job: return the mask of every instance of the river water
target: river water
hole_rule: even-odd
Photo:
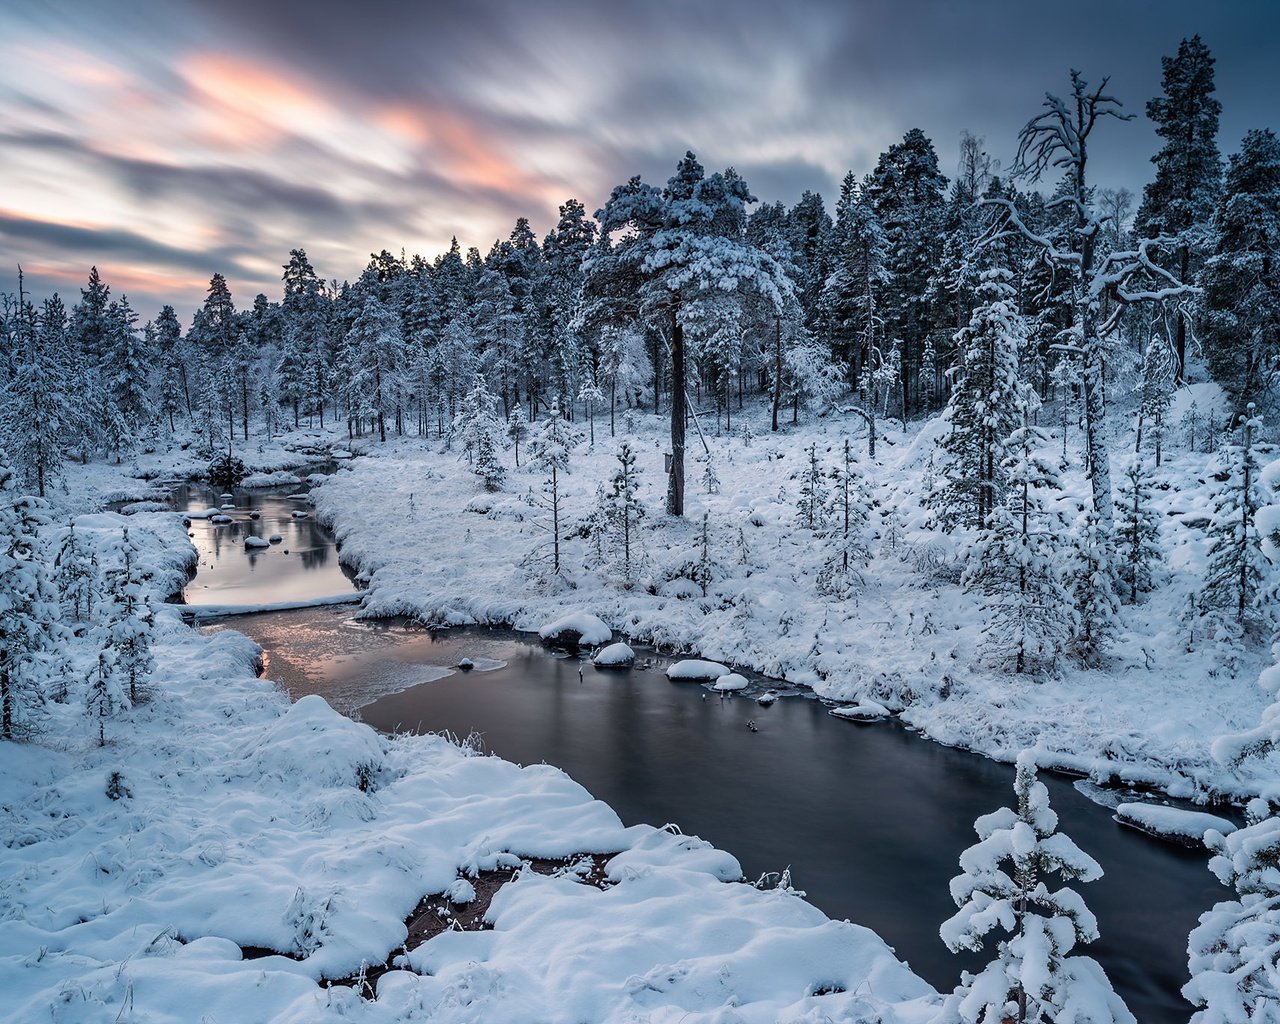
[[[755,676],[749,694],[725,699],[696,685],[668,683],[662,671],[668,661],[638,647],[647,666],[620,673],[599,671],[584,660],[554,656],[525,635],[483,628],[435,633],[403,623],[362,623],[346,608],[314,608],[237,617],[212,627],[241,629],[264,647],[266,671],[296,697],[315,692],[381,730],[478,732],[487,750],[516,762],[555,764],[616,810],[625,823],[675,824],[736,855],[749,878],[790,867],[792,883],[830,916],[863,923],[883,936],[918,973],[944,991],[984,958],[952,956],[938,939],[937,928],[955,909],[947,890],[961,851],[974,842],[973,819],[1013,800],[1011,767],[927,741],[893,722],[866,726],[834,719],[822,702],[799,693],[763,707],[750,697],[770,684]],[[1200,914],[1226,893],[1206,870],[1206,856],[1126,830],[1068,779],[1043,775],[1062,829],[1103,865],[1105,877],[1080,889],[1099,921],[1102,938],[1084,951],[1099,960],[1140,1022],[1185,1022],[1191,1010],[1177,994],[1186,977],[1186,937]],[[200,535],[223,528],[194,522],[202,565],[186,594],[208,604],[252,604],[286,588],[292,600],[350,585],[339,569],[331,538],[313,522],[283,518],[300,504],[281,493],[258,493],[251,502],[312,545],[259,555],[252,566],[242,546]],[[478,665],[468,673],[453,668],[466,656]]]

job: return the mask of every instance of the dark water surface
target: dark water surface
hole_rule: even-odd
[[[481,732],[487,750],[519,763],[552,762],[614,808],[626,823],[675,824],[736,855],[749,878],[790,866],[793,883],[830,916],[864,924],[882,935],[915,970],[941,989],[953,987],[962,967],[975,969],[984,958],[952,956],[937,936],[938,925],[955,911],[947,889],[961,851],[974,842],[973,819],[1013,800],[1011,767],[927,741],[892,723],[862,726],[834,719],[819,700],[793,695],[765,708],[746,695],[723,700],[697,685],[669,683],[660,658],[649,670],[604,673],[584,661],[553,657],[534,641],[506,631],[470,630],[432,634],[402,625],[360,623],[338,608],[253,615],[227,624],[257,639],[267,652],[267,674],[282,681],[295,697],[314,691],[349,709],[365,687],[376,700],[358,710],[361,719],[382,730]],[[1105,877],[1080,889],[1099,920],[1102,939],[1086,951],[1100,961],[1140,1022],[1186,1022],[1190,1011],[1177,993],[1185,979],[1185,938],[1200,914],[1225,893],[1206,869],[1206,857],[1123,829],[1067,779],[1044,777],[1062,828],[1103,865]],[[504,667],[419,682],[465,658],[505,662]]]
[[[896,724],[858,725],[831,718],[822,702],[797,694],[765,708],[746,695],[723,699],[697,685],[668,683],[662,672],[666,659],[624,673],[602,672],[575,658],[554,657],[524,634],[476,629],[435,634],[400,623],[361,623],[340,607],[239,616],[213,628],[236,628],[264,647],[267,671],[296,697],[315,692],[381,730],[480,732],[487,749],[517,763],[553,763],[615,809],[625,823],[675,824],[736,855],[749,878],[790,866],[793,883],[827,914],[874,928],[919,974],[944,991],[953,987],[963,966],[973,970],[985,958],[952,956],[937,936],[937,927],[955,911],[947,889],[961,851],[974,842],[973,819],[1013,800],[1011,767],[922,739]],[[1186,937],[1202,912],[1225,894],[1206,869],[1206,857],[1119,827],[1108,809],[1086,798],[1069,780],[1045,775],[1061,828],[1104,866],[1105,878],[1079,888],[1099,921],[1102,939],[1083,951],[1099,960],[1137,1018],[1146,1024],[1187,1021],[1190,1010],[1177,993],[1185,979]],[[293,520],[291,509],[309,507],[278,492],[236,492],[236,505],[262,509],[263,518],[221,526],[193,523],[202,566],[187,590],[188,600],[209,604],[249,604],[327,595],[349,589],[330,536],[311,519]],[[260,556],[245,555],[244,533],[282,533],[287,541]],[[190,491],[181,499],[200,509],[208,503],[209,492]],[[465,656],[485,669],[444,675]],[[757,678],[750,694],[769,684]]]
[[[222,490],[195,482],[175,487],[171,499],[176,510],[198,512],[232,503],[236,508],[224,511],[234,522],[218,525],[206,519],[193,519],[188,529],[199,554],[198,574],[183,591],[187,605],[253,605],[302,600],[351,592],[353,585],[350,577],[340,566],[332,534],[316,522],[307,501],[290,496],[307,492],[306,484],[280,489],[231,489],[229,499],[221,498]],[[278,533],[282,542],[261,549],[245,548],[244,539],[251,535],[265,540]],[[306,518],[294,517],[293,511],[307,512]],[[249,511],[258,511],[261,518],[251,519]]]

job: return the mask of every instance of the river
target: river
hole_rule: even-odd
[[[790,867],[792,883],[829,916],[852,920],[878,931],[917,972],[943,991],[984,958],[949,954],[936,929],[955,909],[947,890],[961,851],[974,842],[973,819],[1013,800],[1011,767],[926,740],[894,722],[862,726],[835,719],[813,695],[772,684],[789,695],[766,708],[749,697],[772,685],[756,675],[747,696],[723,698],[697,685],[669,683],[661,671],[669,660],[637,647],[644,666],[622,673],[598,671],[588,661],[551,654],[527,635],[487,628],[433,632],[402,622],[360,623],[347,608],[327,607],[239,616],[209,627],[240,629],[264,647],[265,672],[297,696],[315,692],[381,730],[476,732],[485,749],[518,763],[553,763],[614,808],[625,823],[675,824],[736,855],[749,878]],[[1124,794],[1101,794],[1086,784],[1044,774],[1061,828],[1104,866],[1105,878],[1079,888],[1098,919],[1102,938],[1083,951],[1099,960],[1139,1021],[1156,1024],[1186,1021],[1191,1010],[1177,992],[1186,978],[1186,937],[1201,913],[1226,893],[1206,870],[1206,856],[1121,828],[1099,802]],[[186,595],[191,603],[248,605],[342,593],[350,588],[327,530],[291,513],[308,506],[290,497],[290,492],[235,493],[233,519],[243,520],[245,507],[260,509],[262,518],[219,526],[197,519],[190,527],[202,561]],[[280,544],[250,555],[231,528],[265,535],[290,530]],[[174,496],[182,508],[195,508],[219,497],[192,487]],[[453,668],[466,656],[479,666],[468,673]]]

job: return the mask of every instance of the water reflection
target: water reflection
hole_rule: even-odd
[[[364,721],[384,730],[480,731],[489,749],[519,763],[554,763],[616,809],[626,824],[674,822],[735,854],[750,877],[791,866],[795,882],[825,913],[872,927],[920,974],[942,989],[953,986],[962,967],[974,968],[984,958],[951,956],[937,937],[937,926],[955,910],[947,891],[961,851],[974,842],[973,819],[1012,801],[1012,768],[918,738],[897,725],[858,726],[833,719],[816,699],[790,698],[766,708],[743,696],[724,700],[695,686],[669,684],[659,670],[603,673],[588,665],[580,682],[578,660],[553,658],[521,634],[479,630],[432,634],[396,625],[359,623],[337,608],[250,616],[231,623],[264,646],[269,677],[281,679],[295,697],[316,692],[347,710],[358,704]],[[1190,1012],[1177,993],[1185,978],[1185,938],[1199,915],[1224,893],[1206,869],[1204,857],[1123,829],[1064,779],[1044,777],[1064,830],[1104,866],[1105,878],[1080,890],[1100,922],[1103,938],[1085,951],[1100,961],[1138,1019],[1148,1023],[1186,1021]],[[422,682],[466,657],[502,660],[506,667]]]
[[[200,557],[196,576],[183,591],[188,605],[252,605],[304,600],[347,593],[353,588],[352,576],[340,565],[331,533],[310,516],[308,504],[296,497],[307,490],[305,485],[272,490],[235,488],[228,499],[216,488],[192,482],[175,488],[171,499],[176,509],[185,512],[202,512],[213,507],[232,520],[220,524],[207,519],[192,519],[189,530]],[[266,540],[277,534],[281,539],[267,547],[245,547],[245,539],[252,536]],[[295,517],[294,511],[308,511],[306,518]],[[222,509],[228,503],[235,508]]]

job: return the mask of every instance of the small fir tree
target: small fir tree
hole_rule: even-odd
[[[506,423],[506,436],[512,441],[516,466],[520,467],[520,443],[529,436],[530,431],[525,417],[521,409],[517,406],[511,410]]]
[[[610,518],[622,543],[624,572],[629,579],[632,571],[632,551],[638,522],[645,516],[646,510],[638,499],[639,481],[635,454],[629,442],[623,440],[616,455],[619,464],[610,481],[610,488],[605,497]]]
[[[833,494],[831,510],[835,525],[832,534],[836,549],[824,564],[818,575],[817,584],[819,592],[844,599],[856,586],[861,585],[861,572],[870,560],[870,552],[866,541],[869,501],[852,455],[850,443],[847,439],[843,441],[842,462],[833,472]]]
[[[1234,888],[1237,899],[1222,901],[1200,916],[1199,925],[1190,933],[1188,945],[1190,981],[1182,988],[1182,995],[1198,1008],[1190,1024],[1232,1024],[1272,1020],[1280,1003],[1280,818],[1271,815],[1265,800],[1254,800],[1247,809],[1248,826],[1225,836],[1213,829],[1206,834],[1205,843],[1215,855],[1208,866],[1223,885]]]
[[[808,456],[808,463],[801,476],[800,493],[797,505],[797,516],[800,525],[812,532],[819,532],[826,526],[828,493],[825,483],[826,474],[817,457],[815,444],[811,444]]]
[[[1167,433],[1166,421],[1172,397],[1172,386],[1176,372],[1175,359],[1161,338],[1156,337],[1149,343],[1144,359],[1141,380],[1138,385],[1139,409],[1136,436],[1135,453],[1140,455],[1145,443],[1153,451],[1157,468],[1161,465],[1164,443]]]
[[[1225,455],[1228,478],[1221,486],[1214,500],[1214,512],[1209,529],[1210,541],[1209,564],[1202,596],[1202,606],[1230,613],[1237,623],[1243,623],[1247,612],[1253,608],[1263,582],[1266,565],[1256,520],[1257,511],[1265,503],[1254,441],[1263,423],[1251,402],[1241,425],[1241,443],[1227,446]]]
[[[1072,540],[1073,552],[1071,579],[1078,626],[1074,640],[1075,651],[1087,662],[1110,644],[1116,630],[1119,608],[1113,582],[1117,577],[1116,555],[1112,538],[1103,529],[1100,516],[1091,508],[1081,516]]]
[[[37,530],[44,521],[41,500],[18,493],[16,477],[8,466],[0,462],[0,739],[13,740],[33,709],[41,704],[59,665],[56,659],[57,647],[65,641],[56,598],[37,550]]]
[[[90,620],[94,604],[94,597],[99,587],[99,565],[96,550],[93,545],[85,541],[82,534],[77,534],[73,523],[63,538],[54,559],[52,581],[56,590],[61,596],[64,608],[69,608],[72,619],[83,622]]]
[[[561,413],[558,403],[554,402],[547,416],[540,424],[530,443],[532,463],[547,474],[544,504],[552,515],[553,573],[560,573],[561,549],[561,522],[563,514],[562,495],[560,487],[560,476],[569,472],[569,461],[574,442],[569,425]]]
[[[1098,939],[1096,920],[1076,891],[1066,887],[1050,890],[1054,874],[1066,881],[1092,881],[1102,876],[1102,867],[1064,834],[1057,832],[1057,814],[1050,808],[1047,789],[1036,777],[1035,753],[1025,750],[1017,760],[1014,788],[1017,798],[1017,809],[1005,807],[977,819],[974,826],[980,841],[960,855],[961,874],[951,880],[951,895],[960,910],[939,929],[943,941],[951,951],[982,951],[986,937],[999,929],[1005,934],[997,942],[995,959],[976,975],[966,972],[935,1020],[940,1024],[1047,1024],[1068,1020],[1093,1024],[1134,1024],[1134,1020],[1101,968],[1092,958],[1069,955],[1075,946]]]
[[[154,659],[151,650],[154,639],[155,614],[147,590],[147,578],[140,564],[141,548],[125,526],[120,537],[109,545],[105,552],[113,564],[104,575],[105,589],[104,600],[100,602],[103,642],[112,652],[105,665],[106,671],[113,676],[122,692],[127,692],[129,706],[141,703],[141,682],[154,670]]]
[[[1153,569],[1163,558],[1158,536],[1159,514],[1154,510],[1151,478],[1142,462],[1136,459],[1126,470],[1121,483],[1117,508],[1116,543],[1119,576],[1131,603],[1137,603],[1139,594],[1151,590],[1153,583]]]
[[[1064,529],[1060,517],[1046,506],[1045,495],[1060,488],[1056,468],[1036,452],[1048,439],[1037,429],[1030,426],[1024,409],[1022,426],[1006,439],[1004,464],[1007,486],[1005,501],[994,511],[989,525],[979,538],[961,581],[966,591],[979,593],[984,599],[985,622],[984,631],[989,648],[1000,657],[1012,657],[1016,672],[1023,673],[1039,662],[1053,662],[1074,629],[1075,619],[1071,596],[1063,585],[1060,567],[1065,554]]]
[[[106,746],[105,723],[107,719],[113,717],[117,710],[128,708],[128,700],[121,685],[121,678],[114,665],[116,652],[108,647],[101,647],[98,652],[96,661],[90,672],[86,694],[86,712],[97,722],[98,740],[99,746]]]

